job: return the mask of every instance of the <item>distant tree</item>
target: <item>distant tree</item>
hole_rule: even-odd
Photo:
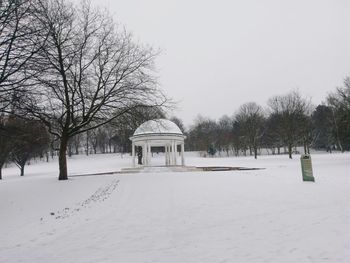
[[[332,108],[326,105],[318,105],[315,110],[312,114],[312,127],[313,125],[312,136],[313,140],[312,146],[317,149],[325,149],[328,151],[332,151],[333,146],[336,144],[335,131],[334,132],[333,117]]]
[[[111,138],[118,148],[122,153],[127,152],[131,152],[131,142],[129,138],[133,135],[134,131],[143,123],[149,120],[156,119],[165,118],[165,114],[162,107],[153,106],[155,107],[140,107],[133,109],[119,118],[111,122],[110,125],[114,130],[114,134]]]
[[[79,150],[81,146],[83,135],[81,133],[76,135],[72,138],[72,144],[74,148],[75,152],[76,156],[77,155],[79,154]]]
[[[327,104],[331,107],[333,120],[334,132],[337,144],[337,146],[341,151],[350,150],[350,77],[347,77],[344,81],[344,87],[338,87],[335,92],[330,94],[327,98]]]
[[[219,119],[217,126],[218,130],[217,133],[218,137],[217,141],[217,145],[220,151],[225,151],[227,156],[229,156],[229,152],[232,145],[233,133],[232,134],[233,124],[233,119],[229,117],[225,115]]]
[[[262,107],[253,102],[248,103],[244,104],[240,107],[238,112],[236,115],[236,121],[238,122],[249,146],[254,152],[254,158],[257,158],[258,147],[260,146],[260,141],[263,134],[264,128],[264,115]]]
[[[179,127],[183,134],[184,133],[186,132],[183,122],[180,118],[174,116],[169,119],[169,120],[173,122]]]
[[[216,147],[217,143],[217,126],[216,122],[208,118],[205,118],[199,115],[195,121],[195,123],[190,129],[187,140],[186,140],[191,148],[189,149],[191,150],[202,151],[208,152],[210,146]]]
[[[280,126],[281,122],[280,117],[281,119],[281,115],[276,113],[271,113],[266,120],[265,125],[265,131],[263,135],[262,140],[263,143],[266,148],[270,148],[272,152],[272,154],[275,154],[277,148],[277,153],[280,154],[280,148],[284,146],[281,128]]]
[[[116,132],[115,128],[110,123],[104,126],[103,125],[103,129],[105,134],[105,140],[104,138],[106,145],[106,152],[112,153],[113,151],[113,145],[115,145],[113,138],[115,136]]]
[[[93,150],[94,155],[95,154],[97,153],[98,139],[98,129],[94,129],[89,131],[89,136],[88,138],[89,142],[89,146],[90,144]]]
[[[292,152],[293,146],[297,145],[301,138],[301,128],[304,124],[304,118],[311,114],[310,109],[310,103],[308,99],[302,98],[298,91],[294,91],[285,95],[279,96],[275,96],[269,99],[268,105],[275,120],[275,125],[274,129],[278,130],[278,135],[286,146],[287,145],[289,158],[292,158]]]
[[[107,128],[103,126],[102,126],[97,129],[97,140],[98,148],[100,153],[106,153],[108,148],[108,139],[106,131]]]
[[[11,156],[12,161],[19,167],[20,171],[20,175],[23,176],[26,163],[32,158],[38,156],[42,157],[44,153],[47,149],[49,144],[49,136],[44,125],[37,121],[25,120],[14,117],[10,117],[9,124],[13,131],[12,143]]]
[[[240,151],[244,151],[245,153],[246,146],[245,142],[242,138],[241,134],[241,130],[240,123],[234,119],[233,123],[232,132],[231,137],[232,135],[232,147],[236,157],[240,155]]]

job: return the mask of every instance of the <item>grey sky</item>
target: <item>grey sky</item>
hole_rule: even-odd
[[[96,5],[107,8],[117,21],[125,25],[128,30],[133,32],[135,38],[162,50],[162,55],[156,60],[162,89],[171,97],[179,102],[175,115],[183,119],[188,126],[198,114],[214,118],[218,118],[225,114],[232,115],[241,104],[250,101],[255,101],[264,106],[269,96],[281,94],[297,88],[303,95],[310,96],[314,104],[320,103],[336,86],[340,86],[344,77],[350,75],[350,0],[195,0],[91,0]]]

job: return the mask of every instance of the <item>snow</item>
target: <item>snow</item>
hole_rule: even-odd
[[[350,154],[312,154],[315,183],[302,181],[298,155],[291,161],[285,156],[264,156],[255,161],[252,157],[228,158],[201,158],[194,154],[186,154],[186,164],[196,166],[222,165],[267,168],[262,170],[217,172],[145,173],[70,177],[69,181],[57,181],[57,163],[53,161],[49,163],[33,163],[25,169],[27,173],[24,177],[18,176],[18,168],[10,167],[4,169],[4,179],[0,183],[0,207],[1,211],[0,238],[0,262],[213,262],[350,262],[350,190],[350,176],[349,172]],[[131,165],[131,157],[111,154],[99,155],[70,157],[68,164],[71,174],[95,173],[105,171],[116,171]]]
[[[151,120],[147,121],[142,124],[135,130],[134,135],[134,136],[138,135],[147,134],[178,134],[182,135],[182,133],[179,127],[173,122],[169,120],[165,119],[158,119],[154,120]]]

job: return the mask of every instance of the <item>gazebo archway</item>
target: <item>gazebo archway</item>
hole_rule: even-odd
[[[130,139],[132,142],[132,159],[133,167],[137,166],[136,165],[135,158],[135,147],[142,147],[142,165],[147,166],[151,166],[151,147],[164,147],[165,157],[165,166],[173,166],[178,165],[177,155],[178,153],[177,149],[180,144],[181,148],[181,165],[184,166],[185,164],[184,153],[184,143],[185,137],[178,126],[174,123],[168,120],[164,119],[154,119],[146,122],[140,125],[135,131],[133,135]]]

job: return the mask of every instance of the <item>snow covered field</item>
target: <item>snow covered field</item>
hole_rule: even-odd
[[[3,172],[4,181],[0,181],[0,262],[66,262],[236,262],[299,262],[350,262],[350,153],[344,154],[316,154],[312,156],[316,183],[302,182],[299,155],[290,160],[285,156],[264,156],[255,161],[252,157],[228,158],[199,158],[192,154],[186,158],[187,165],[204,166],[214,165],[233,166],[262,167],[266,170],[244,171],[125,174],[73,177],[67,181],[57,181],[57,163],[34,163],[26,167],[26,177],[19,178],[17,167],[6,168]],[[76,156],[68,160],[70,174],[90,173],[119,170],[132,164],[129,156],[111,155]]]

